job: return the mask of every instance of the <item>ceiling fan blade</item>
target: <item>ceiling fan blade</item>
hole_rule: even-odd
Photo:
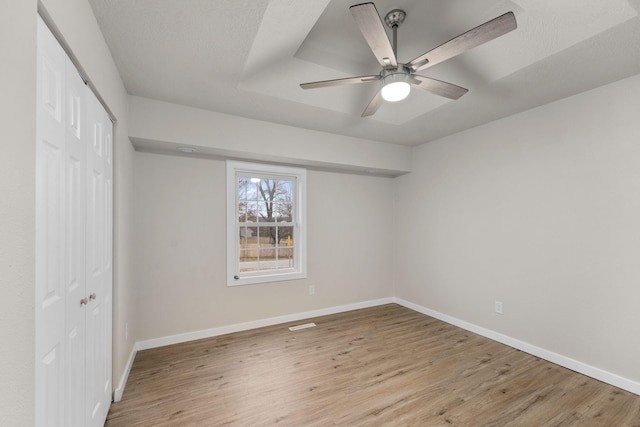
[[[300,84],[301,89],[308,89],[321,88],[325,87],[347,85],[363,83],[367,82],[376,81],[380,79],[380,75],[373,75],[369,76],[365,76],[346,78],[337,79],[304,83]]]
[[[468,31],[454,38],[416,58],[406,65],[414,71],[418,71],[434,65],[456,56],[464,52],[503,35],[517,28],[517,23],[513,12],[508,12],[500,16]]]
[[[397,60],[381,19],[375,6],[372,2],[355,5],[350,7],[350,11],[360,30],[380,64],[384,68],[397,67]]]
[[[430,93],[455,100],[459,98],[463,95],[468,92],[468,89],[449,83],[434,79],[418,75],[411,75],[411,83],[416,87]]]
[[[361,115],[361,117],[367,117],[373,115],[379,109],[382,104],[384,100],[383,99],[380,91],[378,91],[376,95],[375,95]]]

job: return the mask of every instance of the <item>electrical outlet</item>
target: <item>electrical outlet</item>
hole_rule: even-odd
[[[495,301],[494,304],[494,309],[495,313],[503,315],[503,303],[500,301]]]
[[[127,321],[125,324],[125,340],[128,340],[129,334],[129,325]]]
[[[314,295],[315,293],[315,285],[312,284],[308,286],[308,294],[310,295]]]

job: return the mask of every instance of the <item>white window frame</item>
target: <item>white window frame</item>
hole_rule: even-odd
[[[227,286],[234,286],[300,279],[307,278],[306,239],[306,169],[300,168],[227,160],[226,165],[227,244]],[[293,195],[294,205],[292,222],[294,227],[293,240],[293,268],[253,272],[240,272],[239,256],[240,246],[238,211],[238,178],[240,174],[249,175],[290,178],[295,178],[297,184]]]

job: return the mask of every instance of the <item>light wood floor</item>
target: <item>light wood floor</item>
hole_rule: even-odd
[[[112,405],[107,421],[107,427],[128,426],[333,426],[600,426],[613,427],[640,426],[640,397],[477,335],[394,304],[310,319],[318,324],[315,328],[291,332],[287,328],[290,324],[270,327],[138,352],[122,400]]]

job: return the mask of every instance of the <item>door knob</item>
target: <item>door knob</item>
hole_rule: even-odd
[[[97,296],[95,293],[93,293],[89,295],[89,299],[91,300],[95,300]]]
[[[87,304],[88,302],[87,298],[82,298],[80,301],[80,305],[83,306]]]

